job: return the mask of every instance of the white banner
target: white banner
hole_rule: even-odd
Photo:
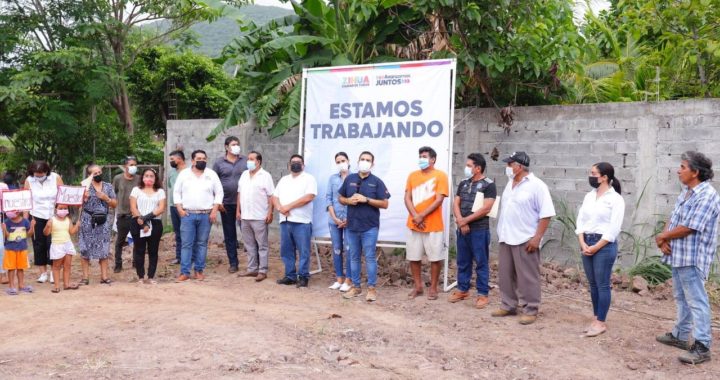
[[[33,203],[31,190],[19,189],[21,190],[6,190],[2,191],[1,195],[2,201],[2,207],[0,208],[2,212],[15,211],[28,211],[32,210]]]
[[[56,198],[56,204],[69,205],[82,205],[84,193],[86,188],[82,186],[73,186],[59,185],[58,190]]]
[[[405,242],[408,234],[406,223],[408,213],[404,204],[404,193],[408,174],[418,169],[418,148],[430,145],[437,153],[436,168],[444,171],[450,176],[452,150],[451,149],[455,60],[432,60],[425,61],[306,70],[304,80],[305,86],[304,153],[307,172],[315,176],[318,184],[318,195],[314,202],[313,228],[315,237],[329,238],[326,192],[329,177],[337,172],[333,156],[342,150],[348,154],[352,172],[356,172],[359,154],[363,151],[369,151],[375,155],[375,165],[372,173],[382,179],[390,193],[389,208],[381,211],[379,241]],[[450,201],[444,202],[445,225],[448,229]]]

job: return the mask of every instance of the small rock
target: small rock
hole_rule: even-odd
[[[621,277],[621,288],[626,289],[630,287],[631,283],[631,281],[629,275],[625,274],[622,274]]]
[[[648,289],[648,282],[642,277],[638,275],[632,277],[632,290],[637,293],[644,291],[647,293]]]
[[[639,367],[637,363],[631,362],[632,363],[627,363],[626,365],[628,369],[633,370],[633,371],[638,369]]]
[[[568,268],[563,271],[563,275],[568,278],[574,279],[578,277],[578,270],[575,268],[571,268]]]
[[[445,371],[449,371],[453,369],[452,365],[449,363],[445,363],[442,367],[443,370]]]
[[[612,273],[611,278],[611,283],[615,285],[623,284],[622,283],[622,276],[617,274],[618,273]]]
[[[643,297],[648,295],[649,293],[649,291],[647,290],[642,290],[638,292],[638,295],[643,296]]]

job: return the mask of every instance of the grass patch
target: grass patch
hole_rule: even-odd
[[[654,286],[665,282],[672,277],[671,267],[661,262],[661,256],[650,256],[643,259],[629,270],[629,275],[633,276],[638,275],[647,280],[649,284]]]

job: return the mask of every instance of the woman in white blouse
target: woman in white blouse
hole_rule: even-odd
[[[584,269],[588,279],[593,307],[594,319],[586,332],[586,336],[593,337],[604,333],[607,327],[605,322],[611,301],[610,279],[618,248],[617,242],[624,216],[625,204],[621,194],[621,188],[619,180],[615,178],[613,166],[605,161],[594,165],[591,169],[589,183],[593,189],[586,195],[578,213],[576,234],[578,235]]]
[[[154,279],[157,266],[160,240],[162,236],[163,228],[160,216],[165,211],[166,197],[159,175],[152,169],[148,168],[141,173],[138,186],[133,188],[130,195],[130,204],[131,212],[136,222],[131,225],[131,233],[134,241],[133,258],[139,280],[145,283],[156,283]],[[145,256],[147,250],[149,261],[147,275],[145,280]]]

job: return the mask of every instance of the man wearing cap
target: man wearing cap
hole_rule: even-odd
[[[128,156],[123,161],[123,172],[117,175],[113,178],[112,185],[117,197],[116,220],[117,234],[115,244],[115,260],[114,273],[120,273],[122,270],[122,249],[126,242],[127,237],[130,231],[131,224],[133,220],[130,208],[130,194],[132,190],[137,184],[137,159],[133,156]]]
[[[507,165],[505,170],[509,180],[502,195],[497,229],[499,242],[499,284],[502,301],[500,308],[492,312],[492,317],[504,317],[521,312],[520,323],[524,325],[531,324],[536,320],[541,298],[540,267],[541,262],[539,249],[542,238],[555,212],[549,190],[546,184],[529,171],[530,157],[524,152],[514,152],[508,158],[502,159]],[[525,304],[519,304],[520,296]]]

